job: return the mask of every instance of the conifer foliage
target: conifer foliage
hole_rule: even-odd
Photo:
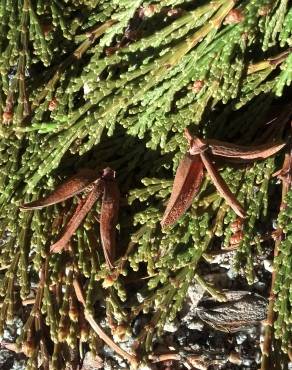
[[[225,248],[236,245],[235,267],[252,285],[255,279],[254,260],[261,252],[268,233],[276,249],[262,363],[262,370],[284,365],[292,355],[292,255],[291,130],[292,108],[289,92],[292,76],[292,5],[290,0],[72,0],[0,0],[0,6],[0,244],[0,334],[16,316],[22,317],[24,324],[16,345],[28,356],[27,369],[65,369],[68,363],[78,363],[82,355],[78,348],[89,348],[95,355],[104,341],[134,367],[143,362],[150,363],[154,340],[162,335],[165,323],[174,319],[183,305],[189,287],[195,279],[218,301],[226,299],[223,293],[206,283],[200,275],[200,262],[207,259],[215,245]],[[202,170],[202,183],[189,207],[170,227],[161,228],[161,221],[172,190],[174,175],[190,146],[184,135],[186,128],[195,137],[213,139],[247,147],[279,142],[284,144],[280,151],[256,161],[209,156],[217,171],[245,211],[245,218],[240,220],[207,172]],[[68,196],[41,209],[24,210],[23,204],[36,202],[52,193],[77,174],[80,189]],[[147,314],[148,322],[136,339],[133,348],[126,351],[117,342],[130,335],[134,319],[142,313]],[[53,254],[50,248],[75,221],[76,226],[65,247]],[[101,202],[88,201],[93,195],[92,185],[106,178],[107,168],[111,169],[111,178],[102,184]],[[109,264],[103,250],[104,244],[113,246],[115,259]],[[276,365],[268,361],[273,348],[281,348],[282,354]],[[79,212],[90,202],[84,218],[76,221]],[[78,175],[89,169],[90,177]],[[116,212],[110,219],[105,212]],[[119,193],[119,208],[116,202]]]

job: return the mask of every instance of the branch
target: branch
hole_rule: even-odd
[[[261,366],[260,370],[270,370],[270,357],[271,349],[273,338],[273,325],[275,317],[274,308],[275,297],[274,292],[274,288],[276,277],[276,272],[274,268],[272,274],[272,279],[269,298],[269,302],[267,315],[267,319],[265,320],[264,339],[262,349],[262,359]],[[292,153],[291,144],[290,145],[290,153],[286,154],[283,166],[281,170],[277,176],[282,179],[282,199],[280,207],[281,210],[285,208],[286,206],[285,200],[287,192],[288,192],[291,186]],[[274,255],[274,260],[278,255],[279,251],[279,247],[283,237],[283,231],[280,227],[276,231],[277,237],[275,242]]]
[[[80,284],[76,277],[73,281],[73,285],[78,301],[83,305],[84,309],[84,316],[95,332],[107,345],[119,355],[128,361],[135,368],[137,367],[138,363],[137,357],[126,352],[113,341],[102,329],[97,323],[92,315],[87,311],[86,310],[86,305],[84,295],[84,293]]]

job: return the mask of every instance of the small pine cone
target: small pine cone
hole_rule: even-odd
[[[241,218],[237,218],[235,221],[230,224],[230,228],[233,233],[235,233],[241,230],[243,225],[243,220]]]
[[[81,342],[87,342],[89,337],[89,328],[85,326],[82,326],[80,329],[80,338]]]
[[[69,334],[69,329],[70,329],[68,325],[64,326],[61,326],[58,331],[58,341],[60,342],[64,342],[68,336]]]
[[[53,29],[53,25],[50,23],[45,23],[41,25],[42,33],[43,31],[44,36],[47,36]]]
[[[28,357],[32,357],[34,353],[36,348],[36,344],[35,344],[34,340],[27,340],[27,341],[23,343],[22,348],[23,353]]]
[[[167,12],[167,16],[172,17],[179,15],[181,13],[181,9],[173,8],[169,9]]]
[[[269,14],[271,10],[271,6],[267,5],[266,6],[262,6],[258,11],[258,15],[263,16],[265,16]]]
[[[116,279],[111,275],[107,275],[109,276],[106,276],[104,280],[102,286],[103,284],[103,287],[107,288],[112,286],[115,283]]]
[[[204,81],[202,80],[195,80],[197,81],[193,81],[195,82],[193,83],[191,88],[193,92],[197,93],[202,89],[204,85]]]
[[[225,18],[224,23],[225,24],[236,24],[242,22],[244,20],[244,16],[241,10],[237,9],[232,9]]]
[[[142,7],[139,10],[139,17],[143,19],[143,18],[147,18],[153,16],[157,10],[157,6],[153,4],[149,4],[148,6]]]
[[[113,333],[112,334],[116,336],[121,340],[122,340],[126,337],[127,331],[127,326],[122,324],[121,325],[117,325],[113,330]]]
[[[79,311],[77,307],[76,306],[72,306],[71,308],[70,306],[69,312],[69,316],[71,320],[71,321],[76,322],[78,321],[79,313]]]
[[[4,112],[2,116],[3,124],[8,124],[12,122],[13,116],[13,112],[9,111],[5,111],[7,112]]]
[[[116,46],[112,46],[114,47],[107,47],[105,50],[105,52],[106,56],[110,56],[114,54],[118,49],[118,47]]]
[[[56,98],[54,97],[49,103],[48,108],[50,111],[54,111],[57,107],[58,106],[58,102]]]
[[[230,240],[230,244],[232,245],[236,245],[236,244],[240,243],[240,242],[243,238],[244,235],[242,231],[239,231],[237,232],[231,236]]]

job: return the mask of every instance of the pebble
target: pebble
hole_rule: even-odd
[[[134,321],[132,327],[133,334],[134,336],[138,336],[146,323],[147,323],[147,318],[144,316],[138,316]]]
[[[143,364],[140,365],[138,370],[153,370],[153,368],[148,366],[149,365]]]
[[[191,285],[188,290],[188,295],[191,301],[192,306],[198,307],[197,306],[199,302],[203,296],[205,291],[199,284],[193,284],[195,285]]]
[[[250,359],[243,359],[242,364],[246,366],[250,366],[249,367],[251,366],[253,361]]]
[[[278,226],[277,221],[276,219],[273,219],[272,224],[273,229],[276,230],[277,230]]]
[[[267,288],[266,284],[260,281],[257,282],[253,284],[253,285],[255,289],[259,292],[265,293]]]
[[[139,292],[136,294],[137,300],[140,304],[141,303],[145,300],[145,297]]]
[[[263,262],[265,270],[271,273],[273,272],[273,261],[267,259],[266,258]]]
[[[238,333],[236,336],[236,340],[237,344],[241,344],[247,339],[247,335],[244,333]]]
[[[173,333],[177,331],[179,327],[179,322],[176,320],[170,322],[166,322],[164,326],[164,330],[168,332]]]
[[[195,330],[202,331],[204,327],[204,324],[202,322],[196,321],[190,321],[187,325],[188,329],[193,330]]]
[[[259,351],[256,353],[255,360],[257,364],[260,364],[261,363],[262,355]]]
[[[242,363],[242,359],[240,357],[239,353],[233,351],[233,352],[230,353],[228,357],[228,361],[232,363],[233,364],[237,365],[241,365]]]
[[[231,268],[227,271],[227,275],[231,280],[236,278],[238,276],[238,272],[232,267],[229,267]]]
[[[104,363],[100,356],[94,356],[92,352],[88,351],[85,355],[83,361],[83,363],[82,370],[91,370],[103,369],[104,365]]]

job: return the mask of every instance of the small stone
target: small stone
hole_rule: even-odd
[[[236,340],[237,344],[241,344],[247,339],[247,335],[244,333],[238,333],[236,336]]]
[[[208,362],[204,360],[203,356],[197,355],[191,355],[193,356],[188,356],[188,362],[195,368],[199,370],[206,370],[210,367],[209,366]]]
[[[112,362],[108,360],[104,362],[104,370],[113,370],[114,367],[113,366],[111,363]]]
[[[273,229],[276,230],[277,230],[278,226],[277,221],[276,219],[273,219],[272,224]]]
[[[271,273],[273,272],[273,262],[271,260],[265,259],[263,262],[265,270]]]
[[[255,362],[258,364],[262,363],[261,362],[262,355],[259,351],[257,352],[256,353],[255,358]]]
[[[145,297],[139,292],[137,292],[137,296],[136,294],[137,300],[140,304],[141,303],[145,300]]]
[[[103,362],[102,358],[96,355],[96,356],[91,352],[87,352],[84,357],[83,364],[81,370],[87,370],[102,369],[103,367]]]
[[[253,285],[256,289],[258,291],[263,293],[264,295],[264,291],[265,292],[267,288],[265,283],[263,282],[259,281],[253,284]]]
[[[123,325],[117,325],[113,330],[112,328],[112,332],[115,342],[118,342],[125,341],[127,337],[127,326]]]
[[[187,327],[189,328],[187,329],[193,330],[202,331],[204,327],[204,324],[202,322],[196,321],[190,321],[192,322],[188,323]]]
[[[164,330],[168,332],[173,333],[177,331],[179,327],[179,323],[175,320],[176,321],[166,322],[164,326]]]
[[[148,366],[148,365],[142,363],[139,367],[139,370],[153,370],[153,368]]]
[[[199,284],[195,284],[197,285],[191,285],[188,289],[188,295],[190,299],[191,300],[192,306],[197,307],[199,302],[203,296],[205,291]]]
[[[167,11],[167,16],[171,17],[179,15],[181,12],[181,10],[174,8],[172,8]]]
[[[230,353],[228,357],[228,361],[232,363],[232,364],[241,365],[242,363],[242,361],[240,357],[239,353],[233,351],[233,352]]]
[[[156,13],[157,9],[157,6],[153,4],[149,4],[148,6],[142,7],[139,10],[139,17],[143,19],[143,18],[147,18],[152,16]]]
[[[242,364],[245,366],[246,366],[250,367],[252,364],[253,360],[245,358],[245,359],[242,360]]]

